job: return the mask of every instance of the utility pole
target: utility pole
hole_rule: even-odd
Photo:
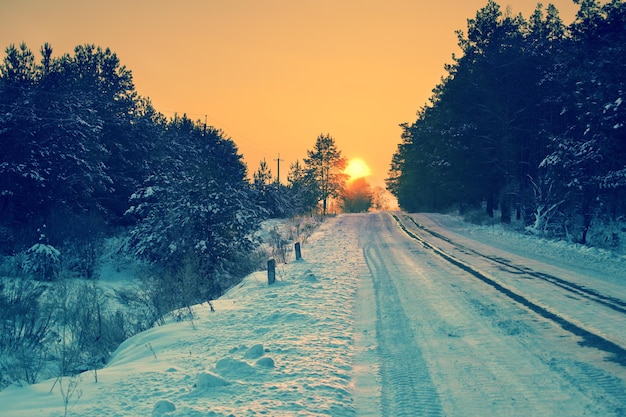
[[[277,161],[277,174],[276,183],[279,184],[280,184],[280,161],[281,163],[280,153],[278,153],[278,158],[274,160]]]

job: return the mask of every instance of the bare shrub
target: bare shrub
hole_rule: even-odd
[[[304,218],[301,216],[295,216],[290,219],[290,226],[288,238],[293,241],[298,241],[300,237],[301,231],[302,226],[303,228],[304,222]]]
[[[192,305],[206,300],[207,286],[209,281],[202,278],[199,268],[199,260],[192,256],[187,256],[178,271],[159,270],[155,269],[150,273],[143,276],[139,285],[127,290],[116,292],[121,303],[130,307],[130,311],[134,311],[134,316],[131,320],[135,323],[136,327],[151,327],[155,325],[162,325],[166,323],[168,316],[178,320],[189,318],[193,319]]]
[[[97,269],[103,252],[103,242],[100,238],[87,240],[77,241],[63,248],[64,254],[73,254],[64,257],[63,270],[71,271],[80,277],[89,280],[98,279]]]
[[[271,255],[277,262],[284,263],[288,262],[291,254],[290,247],[290,241],[283,237],[283,236],[278,229],[278,227],[274,227],[269,233],[268,239],[268,243],[270,246],[271,251]]]
[[[592,222],[588,235],[588,243],[593,246],[613,251],[622,254],[626,253],[626,223],[624,219],[610,220],[597,219]]]
[[[105,364],[111,354],[128,336],[125,330],[124,316],[118,312],[113,312],[110,307],[110,300],[104,296],[103,291],[94,282],[88,283],[76,283],[72,281],[65,280],[57,282],[53,299],[55,311],[56,335],[55,352],[59,367],[59,377],[73,375],[88,370],[93,371],[97,383],[97,370]]]
[[[298,216],[294,217],[291,221],[291,234],[290,239],[294,241],[298,241],[302,244],[306,244],[308,239],[323,220],[323,217],[314,215],[312,216]]]
[[[126,289],[115,291],[119,303],[125,307],[125,313],[118,313],[124,316],[124,322],[127,327],[128,334],[135,334],[148,329],[152,327],[156,324],[162,324],[160,321],[161,317],[160,312],[154,300],[156,286],[153,282],[155,278],[149,277],[144,277],[139,284],[133,286]]]
[[[79,401],[82,396],[82,391],[79,387],[82,381],[82,375],[73,375],[69,377],[60,377],[51,388],[51,392],[58,381],[59,388],[61,395],[64,407],[64,417],[68,416],[69,413],[72,407]]]
[[[64,407],[64,416],[67,416],[70,410],[78,401],[82,396],[82,390],[78,388],[82,380],[81,375],[75,375],[70,377],[67,385],[60,384]]]
[[[8,256],[3,259],[0,268],[0,276],[20,278],[26,278],[27,274],[24,268],[26,261],[26,251],[16,253],[14,256]]]
[[[309,222],[304,224],[300,237],[301,244],[305,244],[311,235],[312,235],[319,223],[311,222]]]
[[[0,370],[2,374],[3,384],[13,383],[23,381],[30,383],[36,383],[45,367],[48,352],[46,348],[52,323],[51,313],[42,302],[42,298],[46,290],[46,285],[28,279],[16,278],[1,278],[0,283],[0,358]]]

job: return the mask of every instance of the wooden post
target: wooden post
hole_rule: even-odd
[[[295,245],[295,254],[296,260],[300,260],[301,258],[301,246],[299,242],[296,242]]]
[[[275,281],[275,261],[274,259],[270,259],[267,264],[268,272],[268,285],[272,285]]]

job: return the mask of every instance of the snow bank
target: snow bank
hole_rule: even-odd
[[[191,322],[178,322],[151,329],[128,340],[117,349],[107,367],[98,371],[98,384],[89,372],[82,375],[79,390],[70,400],[69,415],[91,416],[150,415],[154,416],[305,415],[351,416],[355,414],[351,390],[354,352],[354,306],[359,276],[365,269],[358,244],[359,216],[340,216],[324,222],[303,247],[303,260],[277,266],[277,283],[268,287],[266,271],[252,274],[214,303],[215,313],[206,304],[195,306],[196,318]],[[0,393],[0,409],[3,416],[56,416],[64,414],[63,397],[58,384],[51,380],[25,388],[12,387]]]
[[[552,240],[530,235],[525,235],[502,224],[496,224],[488,226],[478,226],[463,221],[460,217],[440,214],[429,214],[426,216],[435,224],[441,225],[449,230],[482,242],[509,250],[522,255],[556,265],[567,267],[572,265],[579,269],[587,269],[590,275],[600,275],[606,280],[626,282],[626,256],[612,251],[600,248],[587,246],[561,240]]]

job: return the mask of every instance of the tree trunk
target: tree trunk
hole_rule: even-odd
[[[501,207],[501,222],[503,223],[510,224],[511,222],[511,215],[510,198],[508,195],[504,195],[501,200],[500,209]]]
[[[587,192],[583,192],[582,212],[583,220],[583,229],[580,243],[583,245],[587,245],[587,234],[591,224],[592,218],[591,209],[591,205],[588,197]]]
[[[495,217],[494,216],[494,197],[492,193],[489,193],[487,197],[487,204],[486,209],[487,215],[491,218]]]

